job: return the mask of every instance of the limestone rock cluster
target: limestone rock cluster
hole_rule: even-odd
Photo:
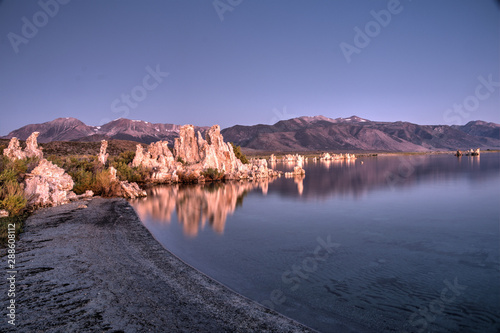
[[[470,149],[465,152],[465,155],[468,156],[480,156],[480,148],[476,148],[478,149]]]
[[[299,175],[303,175],[305,174],[305,170],[303,168],[306,158],[303,156],[298,154],[292,155],[288,154],[283,157],[283,161],[287,163],[294,163],[295,161],[295,165],[292,171],[289,172],[285,172],[285,177],[291,177]]]
[[[145,152],[141,145],[137,145],[136,155],[132,163],[134,167],[142,166],[153,170],[152,180],[160,182],[175,182],[182,181],[182,178],[191,179],[201,182],[205,180],[203,174],[210,169],[223,173],[225,179],[244,179],[265,178],[278,175],[276,171],[269,169],[266,160],[257,160],[245,165],[235,156],[232,145],[224,141],[218,125],[212,126],[203,138],[200,132],[195,133],[193,125],[185,125],[180,128],[179,137],[175,139],[173,153],[168,149],[168,142],[162,141],[151,144]]]
[[[136,182],[130,183],[127,181],[120,181],[117,175],[117,170],[113,167],[109,167],[110,180],[113,186],[117,185],[118,189],[115,195],[119,195],[126,198],[134,198],[146,196],[146,192],[139,187]],[[100,153],[98,157],[99,162],[105,165],[106,162],[109,155],[106,151],[108,144],[106,140],[101,141]]]
[[[282,161],[285,162],[295,162],[299,160],[300,159],[305,160],[304,156],[302,156],[298,154],[293,155],[291,154],[287,154],[283,157]]]
[[[142,166],[153,171],[152,178],[153,181],[164,182],[177,181],[178,178],[175,172],[174,162],[174,158],[172,153],[168,147],[168,141],[158,141],[149,145],[147,152],[139,143],[136,148],[136,153],[132,165],[134,167]]]
[[[42,159],[38,165],[30,174],[26,175],[24,183],[24,194],[30,206],[55,206],[67,203],[71,200],[77,199],[76,195],[72,190],[74,183],[70,175],[66,174],[64,170],[45,159]]]
[[[31,158],[39,158],[38,164],[30,173],[26,174],[22,186],[24,192],[24,196],[31,207],[48,206],[55,206],[67,203],[70,201],[93,196],[92,191],[88,191],[80,196],[76,195],[72,190],[74,183],[70,175],[67,174],[64,169],[43,158],[43,151],[38,147],[37,139],[39,132],[34,132],[26,141],[26,147],[24,150],[20,147],[18,139],[14,137],[10,140],[8,148],[4,149],[3,154],[12,160]]]
[[[44,158],[42,150],[38,147],[37,138],[39,133],[34,131],[26,141],[26,147],[24,150],[20,147],[19,140],[15,137],[10,140],[8,148],[4,149],[3,155],[12,160],[31,158],[37,158],[40,160],[37,166],[28,174],[25,177],[23,186],[24,190],[24,195],[30,206],[54,206],[66,203],[72,200],[80,198],[72,190],[74,184],[72,178],[65,171]]]
[[[111,182],[114,182],[118,184],[120,188],[120,192],[121,196],[125,198],[129,198],[133,199],[146,196],[146,192],[139,187],[137,183],[133,182],[131,183],[127,181],[120,181],[117,176],[117,171],[114,167],[110,167],[109,169],[110,173],[110,178]]]
[[[38,158],[43,159],[43,154],[42,149],[38,147],[37,138],[39,136],[39,132],[33,132],[26,141],[26,148],[23,150],[20,146],[19,140],[15,136],[11,139],[7,148],[3,152],[4,155],[11,160],[31,158]]]
[[[301,166],[297,164],[294,168],[293,171],[287,172],[285,172],[285,177],[293,177],[297,175],[305,175],[305,171]]]
[[[100,152],[98,158],[99,162],[104,165],[105,165],[107,160],[109,156],[108,152],[107,154],[106,152],[108,144],[106,140],[102,140],[101,143]]]
[[[356,159],[356,156],[353,154],[345,153],[347,154],[336,154],[322,153],[319,159],[322,160],[346,160],[352,160]]]

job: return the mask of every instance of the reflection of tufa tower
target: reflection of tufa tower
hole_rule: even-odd
[[[302,195],[304,187],[303,182],[305,175],[295,175],[294,177],[294,181],[297,185],[297,188],[299,195]]]
[[[151,219],[150,223],[170,223],[174,209],[177,215],[178,222],[183,225],[184,234],[188,236],[195,237],[198,233],[200,228],[204,228],[207,222],[214,231],[220,234],[224,232],[227,216],[231,214],[235,211],[237,206],[241,204],[244,197],[247,193],[255,189],[261,189],[262,193],[266,194],[268,189],[269,179],[262,179],[257,182],[246,182],[242,183],[238,182],[209,184],[192,186],[168,186],[154,187],[148,190],[148,195],[147,199],[135,200],[131,202],[142,221]]]

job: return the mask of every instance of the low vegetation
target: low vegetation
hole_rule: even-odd
[[[61,157],[53,155],[47,157],[47,159],[65,170],[72,178],[74,182],[73,191],[77,194],[82,194],[89,190],[93,191],[95,195],[107,197],[115,196],[119,194],[119,185],[110,180],[110,174],[109,167],[114,167],[117,171],[117,176],[119,180],[132,182],[143,183],[148,179],[152,171],[141,167],[131,167],[130,164],[135,156],[135,152],[121,152],[119,155],[110,157],[105,166],[98,161],[97,156],[71,156]]]
[[[44,157],[56,165],[64,169],[72,178],[74,182],[73,191],[77,194],[82,194],[89,190],[93,191],[95,195],[107,197],[120,195],[120,184],[111,180],[109,167],[116,168],[118,180],[140,183],[144,183],[150,180],[154,170],[141,167],[132,167],[131,163],[135,156],[135,144],[125,141],[113,140],[108,144],[109,157],[106,165],[102,165],[97,158],[101,142],[54,142],[41,145],[44,149]],[[9,217],[0,218],[0,247],[6,246],[8,236],[8,224],[16,224],[16,238],[22,230],[23,222],[30,213],[23,189],[23,180],[26,174],[31,172],[39,163],[38,159],[31,159],[11,161],[2,154],[0,158],[0,210],[5,210],[9,213]],[[209,182],[222,181],[225,173],[214,168],[209,168],[200,174]],[[178,172],[179,181],[183,183],[195,183],[199,180],[196,174],[188,172],[184,173]],[[236,157],[246,164],[248,160],[239,146],[232,146]],[[9,140],[0,140],[0,154],[7,146]],[[181,163],[185,164],[184,160],[178,159]]]
[[[199,182],[198,181],[198,179],[194,173],[181,172],[177,172],[177,174],[181,183],[185,183],[190,184]]]
[[[204,176],[206,181],[220,181],[222,180],[224,176],[224,172],[220,171],[217,170],[219,169],[213,168],[208,168],[208,169],[202,172],[201,175]]]
[[[246,156],[242,153],[241,148],[240,146],[237,146],[232,143],[231,142],[235,156],[244,164],[248,164],[249,162]]]
[[[54,155],[58,156],[83,155],[98,155],[101,144],[100,140],[93,142],[54,141],[47,143],[39,143],[39,145],[43,150],[45,156]],[[136,149],[137,142],[122,140],[117,140],[113,139],[108,141],[108,146],[107,151],[110,156],[117,156],[125,152],[134,152]],[[9,139],[0,139],[0,153],[9,145]],[[20,140],[21,146],[25,146],[25,141]],[[144,148],[148,145],[142,144]]]
[[[15,224],[16,239],[22,230],[22,223],[28,215],[27,205],[27,201],[24,195],[21,183],[25,173],[32,170],[37,161],[30,159],[25,160],[9,161],[5,156],[0,156],[0,210],[5,210],[9,213],[9,217],[0,218],[0,245],[3,246],[7,243],[8,237],[8,224]]]

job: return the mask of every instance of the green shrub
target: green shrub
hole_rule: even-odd
[[[54,155],[48,155],[50,156],[46,156],[46,159],[59,167],[63,168],[65,159],[66,158]]]
[[[197,183],[198,181],[198,179],[193,173],[177,172],[177,174],[181,183]]]
[[[119,154],[119,156],[117,157],[112,158],[112,161],[115,162],[121,162],[125,164],[125,165],[129,165],[133,160],[135,157],[135,152],[133,151],[127,151]]]
[[[12,181],[17,181],[18,177],[18,173],[14,169],[10,168],[5,168],[7,169],[2,170],[0,174],[0,184],[1,184]]]
[[[95,195],[103,195],[107,191],[103,188],[108,184],[104,184],[103,175],[104,171],[109,179],[109,171],[105,170],[105,168],[98,160],[96,156],[77,156],[59,157],[51,155],[47,158],[52,162],[65,170],[72,178],[74,182],[73,191],[77,194],[82,194],[88,190],[92,190]]]
[[[94,181],[94,176],[92,172],[91,171],[87,171],[83,169],[78,169],[77,171],[69,172],[68,173],[72,178],[74,182],[74,184],[73,191],[77,194],[82,194],[91,189],[92,185]]]
[[[23,190],[20,185],[24,176],[28,169],[28,164],[35,163],[33,159],[11,161],[4,156],[1,156],[0,161],[0,209],[4,209],[8,211],[12,217],[22,214],[26,209],[27,202],[24,196]]]
[[[123,161],[113,161],[110,165],[117,170],[117,175],[120,180],[125,181],[141,183],[145,182],[151,176],[150,171],[143,167],[132,167],[127,163]]]
[[[91,186],[91,189],[96,195],[109,196],[107,195],[111,187],[110,173],[108,170],[104,170],[97,173],[96,173]]]
[[[200,174],[205,177],[205,180],[210,181],[218,181],[222,180],[224,176],[224,172],[219,172],[217,168],[209,168],[207,169]]]
[[[33,159],[19,160],[10,161],[6,156],[1,156],[0,161],[0,184],[10,181],[14,181],[21,182],[24,176],[28,169],[28,163],[34,160]]]
[[[15,216],[19,215],[25,211],[27,203],[27,201],[24,197],[24,192],[20,185],[17,181],[9,181],[2,184],[0,188],[0,209],[4,209],[8,211],[11,215]]]
[[[248,164],[249,162],[247,158],[241,151],[241,147],[239,146],[237,146],[232,143],[231,142],[235,156],[244,164]]]
[[[9,211],[9,217],[5,218],[0,218],[0,247],[5,247],[7,244],[9,231],[7,226],[10,224],[15,224],[16,239],[22,230],[23,222],[27,216],[27,200],[25,199],[21,183],[24,175],[28,169],[28,164],[34,161],[30,160],[25,161],[21,160],[11,161],[4,156],[0,156],[0,208]]]

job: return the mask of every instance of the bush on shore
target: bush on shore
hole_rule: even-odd
[[[77,194],[82,194],[89,190],[93,190],[94,194],[106,197],[119,196],[121,191],[118,183],[110,181],[110,174],[109,167],[112,166],[117,170],[117,176],[119,180],[133,182],[144,182],[149,175],[148,171],[143,168],[134,168],[129,165],[135,156],[135,152],[125,152],[117,156],[112,158],[104,165],[99,162],[97,156],[70,156],[64,157],[50,156],[46,158],[65,170],[72,178],[74,182],[73,191]]]
[[[34,159],[19,160],[11,161],[4,156],[1,156],[0,161],[0,209],[7,210],[11,216],[15,216],[22,215],[26,209],[27,201],[24,197],[23,188],[22,190],[21,183],[25,174],[33,169]]]
[[[198,182],[198,178],[194,173],[184,172],[177,172],[177,174],[181,183],[189,183],[189,184]]]
[[[110,158],[104,166],[98,160],[97,156],[87,155],[77,156],[79,155],[61,156],[51,155],[46,158],[59,167],[63,168],[72,178],[74,182],[73,191],[77,194],[82,194],[91,189],[95,195],[100,195],[105,197],[120,196],[122,190],[119,183],[111,180],[109,166],[113,166],[117,171],[118,180],[143,183],[151,177],[151,171],[141,167],[135,168],[130,166],[136,153],[132,151],[126,151]],[[5,210],[9,212],[9,217],[0,218],[0,246],[4,246],[8,238],[8,224],[13,222],[16,226],[16,237],[22,230],[22,223],[28,216],[27,200],[24,196],[23,182],[25,175],[33,170],[39,164],[39,159],[33,158],[11,161],[2,154],[0,158],[0,210]],[[1,154],[4,149],[0,149]]]
[[[209,168],[207,169],[200,174],[203,176],[204,176],[206,181],[218,181],[222,180],[224,176],[224,172],[219,172],[217,168]]]
[[[244,164],[248,164],[249,162],[247,158],[241,151],[241,148],[242,147],[234,145],[231,141],[232,148],[233,146],[233,151],[236,157],[236,158],[240,159],[240,161]]]
[[[108,162],[109,166],[114,167],[117,171],[117,175],[120,180],[125,181],[140,183],[145,183],[151,176],[152,170],[149,170],[141,166],[139,167],[131,167],[131,164],[135,156],[135,152],[131,151],[121,153],[119,156],[110,158]]]
[[[8,224],[15,224],[16,239],[22,230],[22,223],[28,215],[27,206],[27,201],[25,197],[21,183],[24,177],[25,173],[31,171],[36,164],[34,159],[20,160],[11,161],[3,155],[0,158],[0,210],[7,210],[10,217],[0,218],[0,247],[6,246],[8,238]]]

